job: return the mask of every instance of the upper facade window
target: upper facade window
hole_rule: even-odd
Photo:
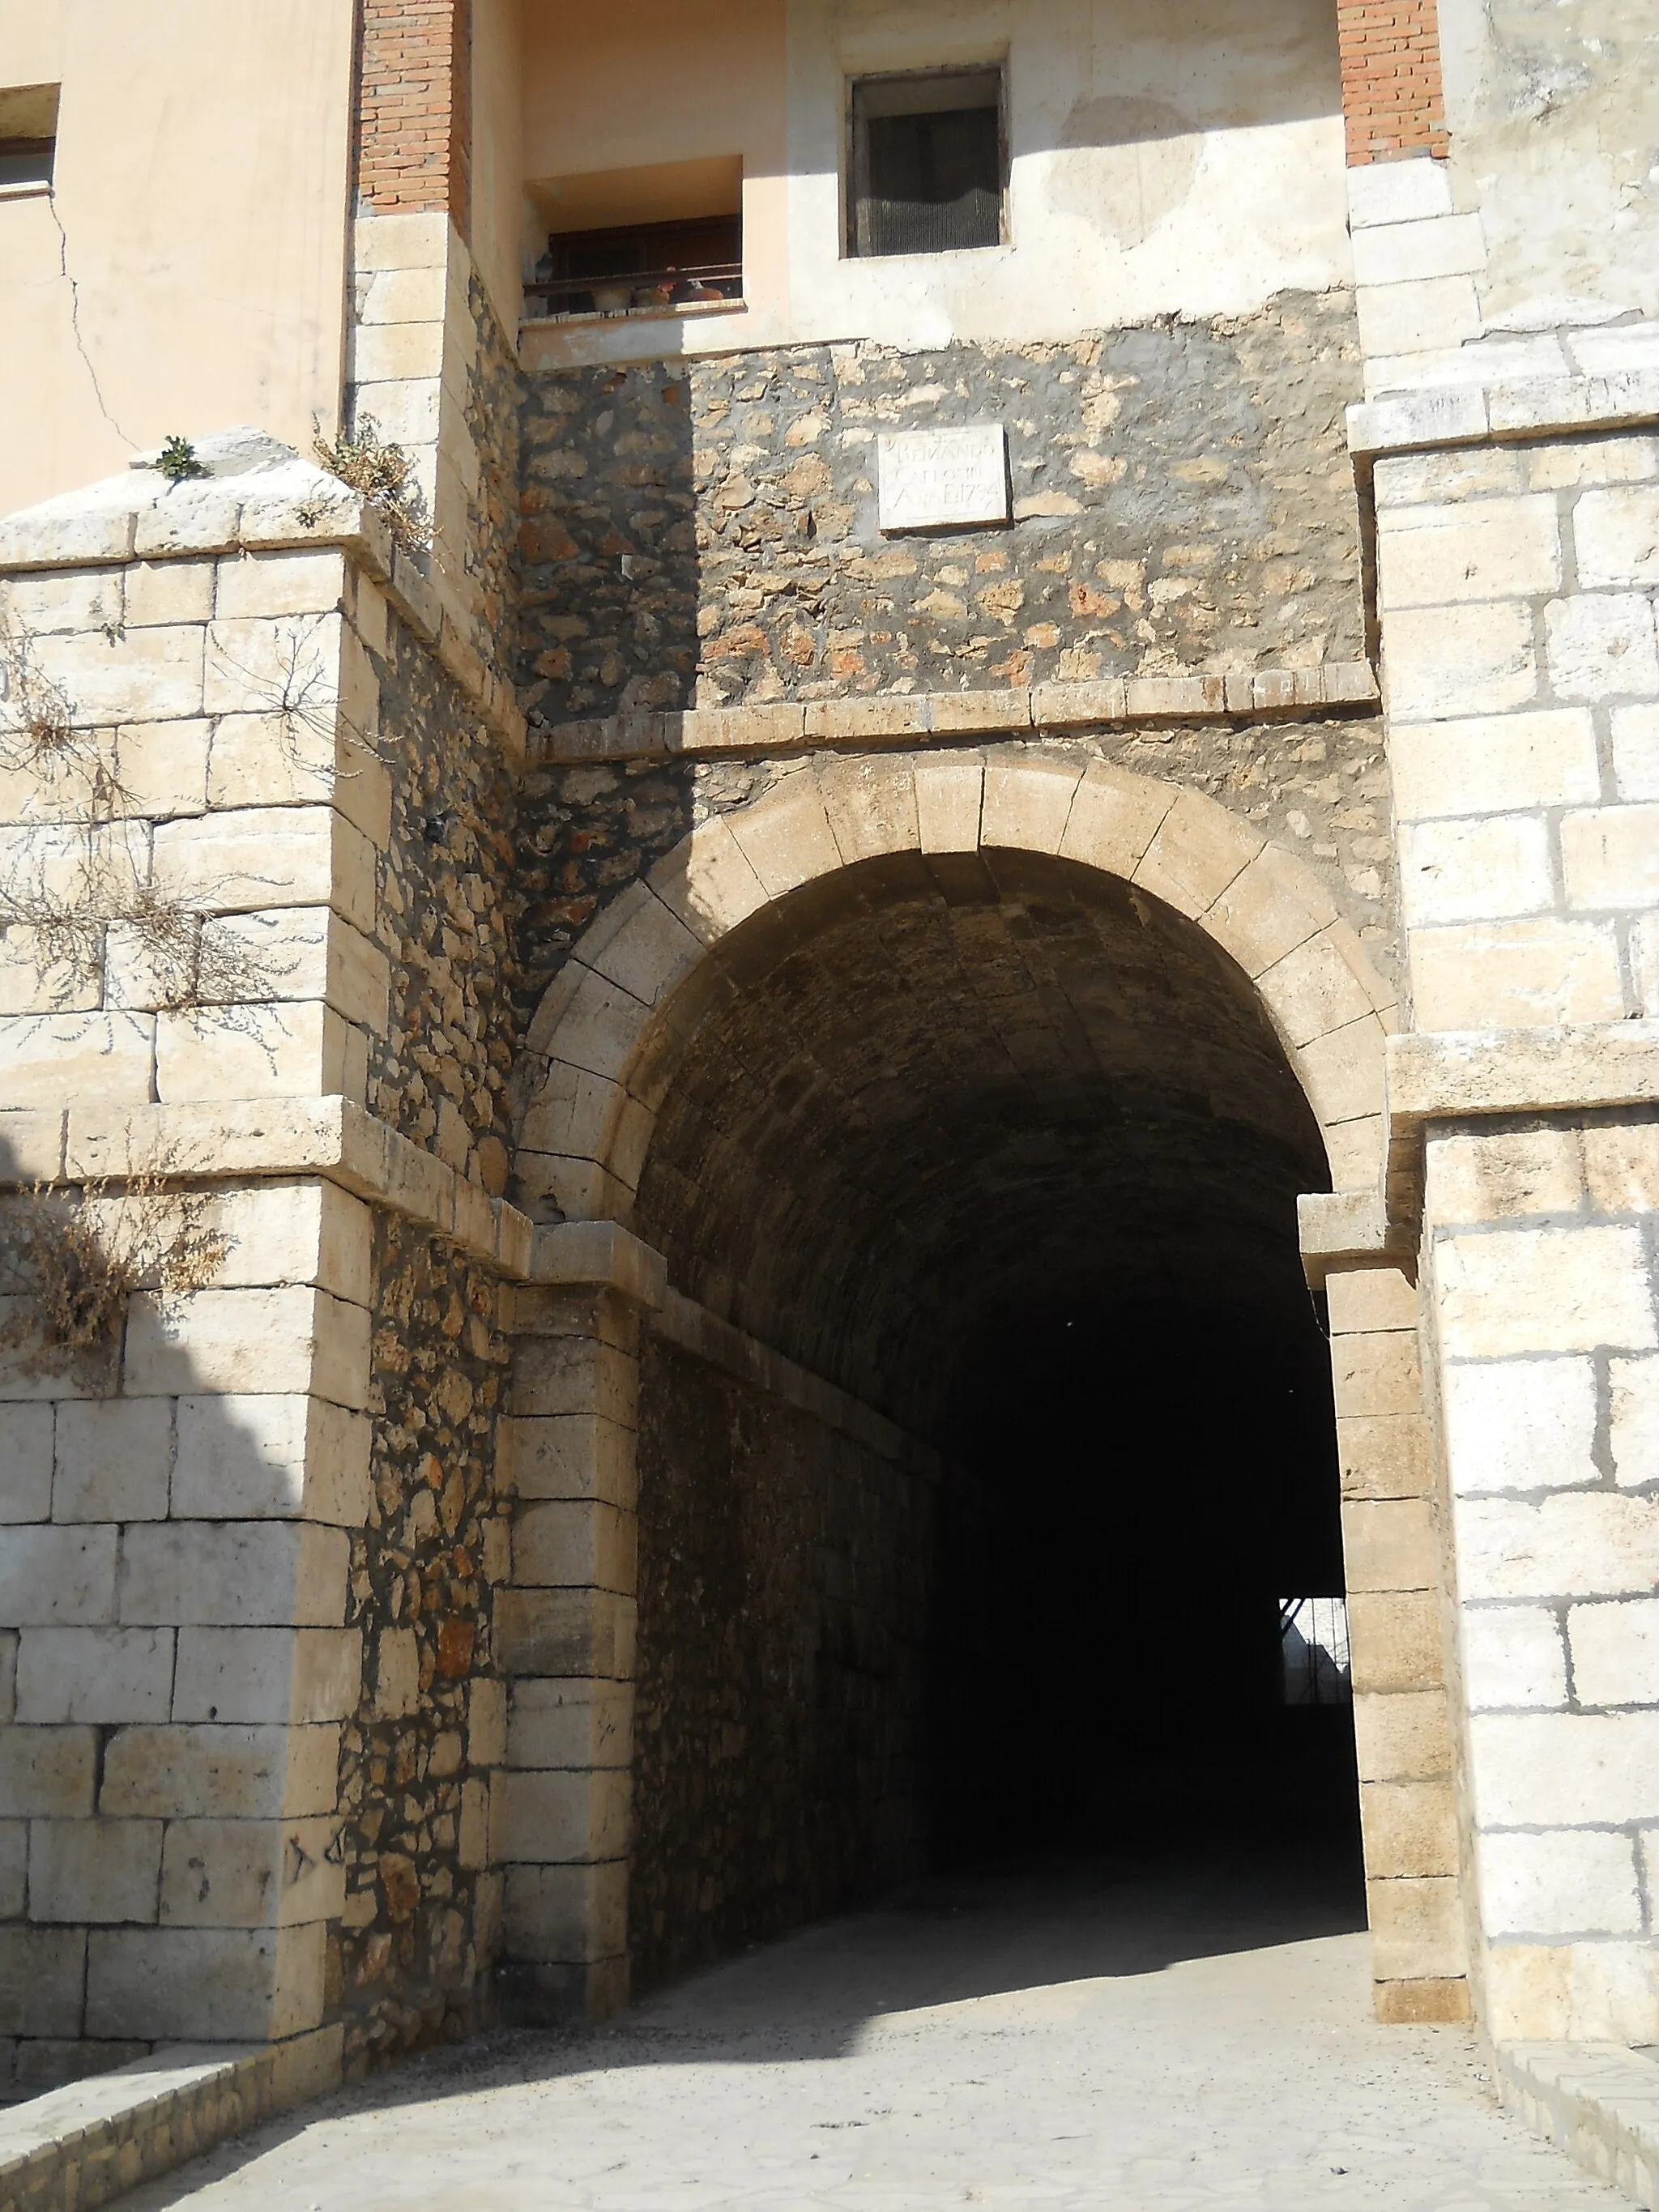
[[[59,88],[57,85],[0,88],[0,191],[49,189],[52,180]]]
[[[993,68],[966,72],[934,72],[858,79],[852,84],[848,252],[856,257],[929,253],[994,246],[1004,243],[1006,156],[1002,70]]]

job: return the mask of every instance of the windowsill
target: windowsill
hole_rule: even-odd
[[[843,252],[840,258],[846,265],[859,265],[869,263],[929,263],[1012,252],[1013,241],[1005,239],[993,245],[973,247],[946,248],[919,252],[869,253]]]
[[[50,183],[31,181],[21,183],[0,183],[0,200],[11,200],[34,198],[52,198],[52,187]]]
[[[725,299],[716,301],[665,303],[656,306],[526,318],[520,321],[520,333],[545,330],[593,330],[643,322],[672,320],[677,321],[746,312],[746,301]]]

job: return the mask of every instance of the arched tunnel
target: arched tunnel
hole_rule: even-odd
[[[1346,1870],[1358,1860],[1349,1715],[1285,1709],[1277,1608],[1283,1595],[1342,1589],[1328,1353],[1296,1249],[1296,1195],[1330,1188],[1318,1127],[1251,982],[1214,939],[1158,899],[1100,871],[1036,853],[994,851],[866,860],[777,900],[725,939],[675,1024],[672,1066],[641,1180],[635,1223],[682,1291],[898,1425],[919,1446],[890,1455],[718,1375],[659,1337],[644,1352],[640,1437],[640,1623],[630,1929],[636,1986],[935,1869],[1067,1854],[1158,1854],[1194,1838],[1317,1834]]]

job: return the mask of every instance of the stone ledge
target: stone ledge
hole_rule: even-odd
[[[1463,386],[1443,386],[1390,395],[1350,406],[1347,411],[1349,447],[1356,459],[1366,462],[1395,453],[1528,438],[1558,431],[1575,434],[1659,422],[1659,369],[1640,368],[1598,376],[1538,378]]]
[[[1630,1020],[1616,1024],[1469,1032],[1408,1033],[1386,1041],[1385,1176],[1378,1191],[1305,1194],[1297,1200],[1300,1244],[1305,1272],[1316,1285],[1337,1265],[1407,1264],[1415,1247],[1422,1206],[1423,1131],[1430,1121],[1583,1111],[1659,1103],[1659,1020]]]
[[[537,1286],[596,1286],[611,1289],[647,1310],[662,1307],[666,1291],[666,1263],[664,1256],[613,1220],[599,1219],[571,1222],[534,1230],[528,1277]]]
[[[1299,1245],[1305,1274],[1313,1287],[1322,1286],[1329,1273],[1363,1267],[1409,1265],[1412,1246],[1408,1237],[1402,1237],[1400,1224],[1389,1218],[1378,1191],[1301,1194],[1297,1200]]]
[[[348,1099],[328,1096],[125,1108],[107,1114],[71,1107],[66,1113],[0,1113],[0,1188],[107,1177],[118,1181],[158,1166],[167,1180],[196,1184],[315,1174],[410,1218],[511,1279],[530,1281],[537,1233],[534,1223],[504,1200],[492,1197],[439,1159]]]
[[[912,1474],[936,1480],[942,1469],[939,1454],[871,1407],[677,1291],[668,1288],[651,1321],[655,1333],[684,1352],[742,1381],[749,1382],[844,1433]]]
[[[1469,1032],[1408,1034],[1389,1037],[1386,1047],[1387,1105],[1391,1134],[1415,1129],[1430,1120],[1584,1109],[1659,1102],[1659,1020],[1631,1020],[1618,1024]]]
[[[162,2045],[146,2058],[36,2098],[0,2115],[0,2212],[86,2212],[149,2179],[160,2176],[263,2119],[337,2087],[341,2079],[342,2027],[335,2026],[271,2045]]]
[[[1534,2042],[1499,2045],[1495,2053],[1497,2082],[1503,2101],[1539,2134],[1560,2147],[1595,2177],[1613,2185],[1643,2208],[1659,2208],[1659,2068],[1647,2054],[1614,2043]]]
[[[914,744],[931,738],[1090,729],[1126,725],[1300,717],[1328,708],[1374,708],[1379,696],[1370,664],[1360,660],[1249,673],[1111,678],[1095,683],[1039,684],[1027,689],[874,696],[659,713],[639,713],[563,724],[531,734],[531,758],[549,763],[752,754],[826,748]]]
[[[1382,1199],[1391,1237],[1403,1247],[1415,1241],[1423,1205],[1423,1136],[1428,1122],[1522,1115],[1568,1113],[1659,1103],[1659,1020],[1630,1020],[1617,1024],[1516,1029],[1484,1032],[1411,1033],[1389,1037],[1385,1048],[1385,1160]]]

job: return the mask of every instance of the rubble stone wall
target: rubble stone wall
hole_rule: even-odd
[[[1358,525],[1341,410],[1358,392],[1358,351],[1349,294],[1285,294],[1260,314],[1234,320],[1163,321],[1066,344],[959,346],[910,356],[877,345],[817,346],[715,359],[530,374],[522,421],[520,550],[524,584],[520,695],[533,726],[624,711],[876,693],[994,688],[1131,673],[1238,672],[1360,657]],[[876,529],[875,441],[881,431],[981,422],[1006,424],[1015,521],[1009,530],[884,538]]]
[[[380,696],[380,752],[386,777],[389,835],[376,931],[389,966],[387,1022],[370,1049],[368,1103],[382,1119],[496,1195],[506,1187],[510,1130],[506,1091],[513,1059],[513,781],[495,735],[483,726],[458,685],[388,608],[375,659]]]
[[[640,1601],[629,1923],[633,1972],[639,1987],[842,1906],[917,1869],[920,1856],[924,1660],[936,1570],[936,1486],[812,1415],[683,1352],[647,1331],[642,1343],[640,1443]]]
[[[500,1284],[439,1240],[381,1211],[374,1224],[369,1489],[365,1524],[352,1530],[348,1622],[361,1635],[366,1660],[363,1696],[343,1729],[339,1796],[345,1886],[331,2005],[345,2014],[347,2069],[479,2023],[501,1921],[501,1875],[487,1871],[490,1774],[504,1755],[507,1689],[493,1661],[491,1594],[507,1572],[508,1522],[495,1483],[495,1441],[510,1344],[500,1327]]]

